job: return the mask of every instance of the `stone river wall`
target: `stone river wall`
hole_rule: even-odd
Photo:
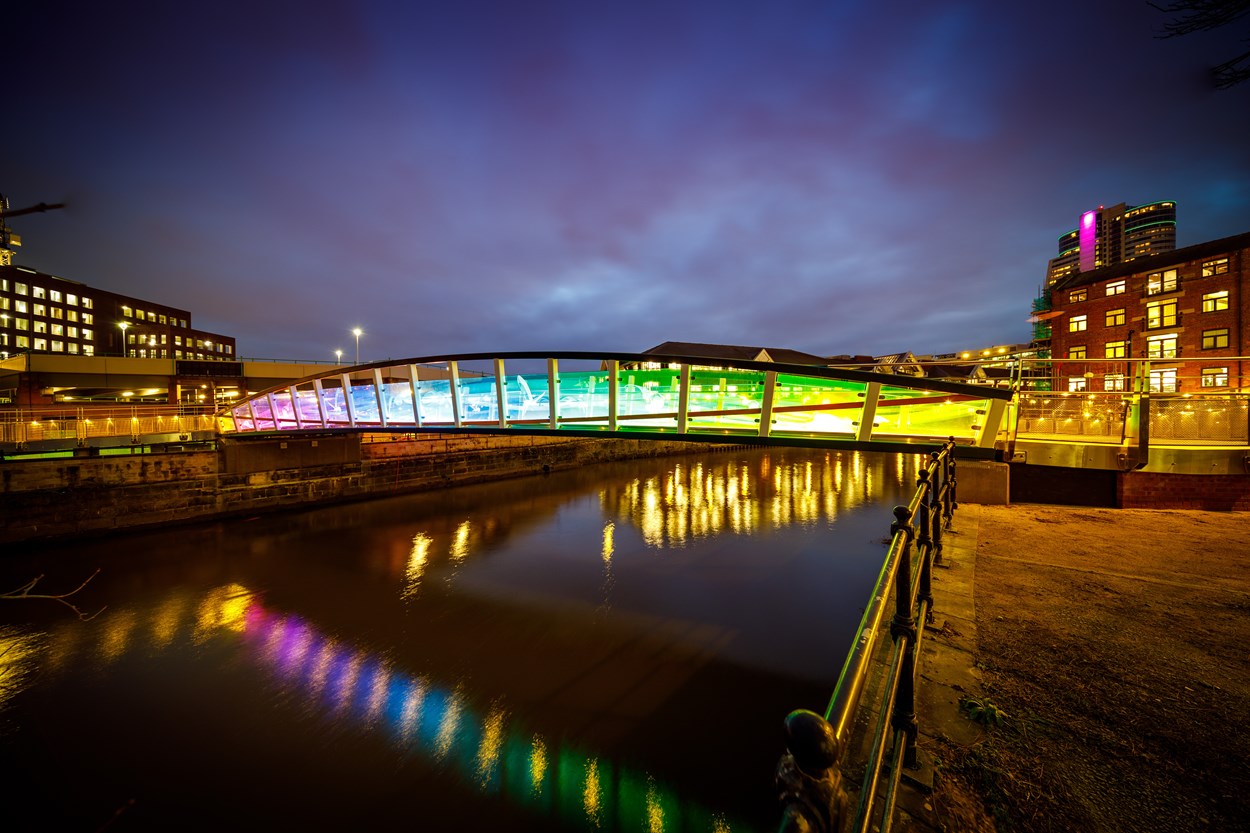
[[[173,523],[214,519],[377,497],[532,474],[621,459],[708,452],[709,446],[667,441],[516,436],[418,435],[413,438],[372,442],[355,434],[282,440],[222,439],[215,450],[33,460],[8,460],[0,464],[0,543],[30,542]]]

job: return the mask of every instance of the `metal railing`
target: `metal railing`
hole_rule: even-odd
[[[779,830],[866,833],[870,829],[889,832],[903,770],[918,768],[916,701],[917,665],[926,622],[931,621],[933,565],[941,561],[943,530],[950,526],[957,504],[953,438],[940,451],[931,453],[929,465],[918,473],[917,488],[908,505],[895,507],[889,549],[824,715],[799,709],[786,716],[787,749],[778,766],[777,781],[784,814]],[[892,603],[894,614],[887,629],[893,640],[856,806],[852,811],[850,798],[842,782],[842,770],[854,765],[849,756],[853,725],[873,666],[884,619]],[[888,734],[892,744],[888,757],[885,794],[878,823],[873,824],[876,795],[882,774]]]
[[[115,438],[130,438],[136,441],[143,437],[154,435],[190,435],[216,431],[216,419],[210,409],[195,406],[157,405],[18,408],[0,410],[0,443],[7,447],[19,449],[41,444],[71,445],[84,448],[96,440]]]

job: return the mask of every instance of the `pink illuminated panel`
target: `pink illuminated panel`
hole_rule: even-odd
[[[1080,266],[1080,271],[1089,271],[1095,269],[1096,261],[1097,211],[1087,211],[1082,215],[1079,232]]]

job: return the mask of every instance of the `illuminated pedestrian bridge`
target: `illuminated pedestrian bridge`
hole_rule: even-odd
[[[550,433],[575,436],[604,436],[864,448],[891,450],[954,438],[968,456],[990,456],[1012,391],[943,380],[832,367],[647,354],[565,352],[451,355],[340,367],[253,395],[217,414],[219,431],[226,435],[287,434],[335,431],[412,433],[417,432]]]

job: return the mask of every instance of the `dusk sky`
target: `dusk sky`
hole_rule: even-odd
[[[192,311],[195,327],[237,337],[240,356],[324,360],[355,351],[351,327],[362,327],[361,361],[475,351],[568,350],[639,351],[667,340],[787,347],[818,354],[928,353],[1029,341],[1028,313],[1060,236],[1097,205],[1176,200],[1179,247],[1250,231],[1250,84],[1219,92],[1204,81],[1203,68],[1241,53],[1246,29],[1158,40],[1165,17],[1142,0],[1062,0],[1030,3],[759,0],[755,2],[328,2],[99,3],[42,1],[6,4],[0,29],[6,79],[0,121],[0,188],[15,208],[65,200],[67,210],[15,218],[19,265]]]

